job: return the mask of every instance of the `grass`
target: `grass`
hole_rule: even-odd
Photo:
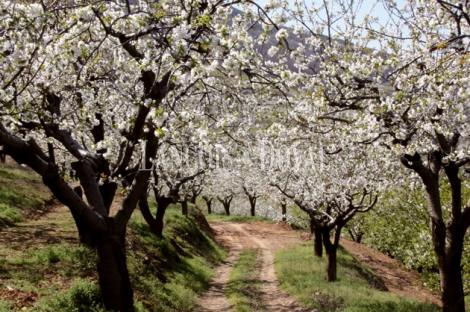
[[[46,203],[51,197],[51,193],[43,184],[39,176],[30,170],[26,170],[19,165],[7,164],[0,164],[0,227],[11,226],[24,220],[23,214],[26,214],[34,209],[44,209]]]
[[[226,257],[226,252],[206,235],[199,228],[192,217],[186,217],[181,214],[181,209],[178,204],[167,209],[165,216],[164,238],[160,240],[156,239],[150,232],[140,213],[134,214],[129,227],[135,232],[134,239],[134,245],[128,256],[128,264],[136,296],[143,304],[143,311],[187,311],[194,308],[198,294],[206,290],[213,274],[211,267],[220,262]],[[156,207],[155,201],[149,201],[152,212]]]
[[[284,249],[277,252],[275,258],[275,269],[283,289],[287,290],[302,304],[310,308],[316,308],[323,312],[333,311],[356,312],[405,312],[409,311],[424,312],[440,311],[439,307],[433,304],[419,302],[391,293],[374,289],[371,285],[374,280],[373,273],[361,265],[359,261],[341,247],[338,250],[338,281],[333,283],[326,283],[326,258],[314,258],[313,253],[313,246],[310,242],[298,245],[294,248]]]
[[[240,312],[259,311],[259,278],[257,254],[255,250],[244,250],[240,255],[230,275],[229,281],[227,285],[227,294],[231,305],[236,312]]]
[[[253,216],[232,215],[228,216],[224,214],[219,214],[213,213],[211,214],[205,214],[206,219],[210,222],[213,221],[234,222],[246,223],[247,222],[264,222],[270,224],[275,224],[276,222],[277,221],[269,220],[268,219],[258,216],[251,217]]]
[[[139,211],[135,212],[130,222],[126,242],[127,262],[134,291],[136,312],[153,311],[187,311],[194,308],[197,296],[206,289],[213,274],[212,267],[225,258],[226,252],[203,233],[192,218],[182,216],[180,206],[168,209],[165,220],[164,238],[159,240],[150,232]],[[97,284],[96,255],[92,249],[67,241],[63,241],[54,245],[33,244],[30,248],[26,244],[21,248],[13,248],[9,246],[0,246],[0,299],[0,311],[54,311],[101,312],[100,303],[100,290]],[[60,228],[69,232],[72,220],[69,212],[63,211],[63,215],[54,216],[49,222],[51,227]],[[49,218],[36,221],[39,226],[45,226]],[[22,226],[15,228],[15,232],[22,230]],[[30,222],[31,227],[36,223]],[[154,210],[156,204],[152,202]],[[67,222],[66,216],[70,217]]]

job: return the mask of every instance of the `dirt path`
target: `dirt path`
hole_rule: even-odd
[[[211,284],[209,290],[199,299],[197,312],[221,311],[233,311],[225,295],[225,286],[229,280],[230,274],[240,253],[246,249],[250,249],[259,251],[260,269],[261,294],[259,311],[278,311],[282,312],[293,311],[311,311],[311,309],[303,308],[287,293],[281,290],[274,269],[273,261],[275,252],[280,249],[305,240],[309,235],[286,229],[277,225],[271,225],[260,222],[246,223],[224,222],[212,222],[211,227],[215,230],[217,241],[229,249],[229,255],[223,265],[218,268],[215,274],[215,278]],[[424,302],[432,302],[440,305],[440,299],[423,286],[418,273],[406,269],[401,263],[365,246],[346,240],[341,239],[341,244],[351,253],[383,279],[389,291]]]
[[[230,273],[241,251],[247,249],[255,250],[259,251],[261,291],[260,306],[261,311],[278,311],[282,312],[293,311],[310,311],[310,309],[300,307],[296,301],[286,292],[281,290],[274,269],[273,261],[274,259],[274,252],[300,241],[297,233],[293,231],[287,231],[278,226],[266,224],[261,222],[247,223],[221,222],[215,222],[210,224],[216,233],[216,239],[222,244],[230,250],[228,258],[221,267],[217,270],[214,281],[210,284],[210,288],[200,299],[198,303],[198,307],[195,311],[199,312],[218,311],[232,311],[230,305],[225,296],[225,286],[229,279]]]
[[[229,251],[228,255],[222,265],[218,267],[214,275],[214,278],[211,282],[209,288],[198,301],[198,306],[194,311],[199,312],[222,311],[232,311],[226,296],[225,297],[226,286],[229,280],[231,270],[234,266],[242,250],[244,249],[243,242],[239,240],[238,232],[229,225],[223,226],[220,224],[212,223],[211,225],[215,232],[219,243],[223,244]]]

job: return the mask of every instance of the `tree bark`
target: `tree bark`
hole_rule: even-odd
[[[133,304],[133,292],[126,264],[126,258],[124,242],[124,237],[125,233],[117,234],[112,233],[112,226],[108,233],[97,235],[96,240],[97,256],[98,254],[97,265],[99,278],[99,282],[103,304],[106,310],[110,310],[123,312],[134,311]],[[109,223],[113,223],[113,218],[108,218]]]
[[[82,217],[73,210],[70,210],[78,230],[80,243],[88,247],[93,248],[95,247],[94,234],[92,228],[84,221]],[[83,191],[81,187],[77,186],[73,189],[81,199],[83,196]]]
[[[224,204],[223,202],[223,205],[225,212],[227,216],[230,216],[230,203],[225,202]]]
[[[223,198],[217,197],[218,199],[222,204],[224,208],[225,212],[227,216],[230,216],[230,205],[233,198],[233,195],[226,197],[222,199]]]
[[[159,238],[163,238],[163,224],[164,226],[163,220],[166,209],[172,201],[172,199],[165,197],[156,197],[157,205],[157,210],[156,215],[154,218],[149,208],[146,191],[144,190],[141,195],[139,203],[140,210],[146,222],[149,226],[151,232]]]
[[[211,208],[213,197],[202,196],[202,197],[206,203],[207,208],[208,212],[208,214],[211,214],[212,212]]]
[[[152,232],[159,238],[163,238],[163,231],[164,223],[163,221],[165,212],[171,201],[170,199],[162,199],[158,200],[157,198],[157,201],[158,205],[155,220],[155,232]]]
[[[435,173],[431,174],[423,170],[416,170],[421,177],[425,185],[426,197],[427,203],[434,249],[438,264],[440,279],[441,297],[443,304],[442,312],[464,312],[465,310],[463,285],[462,280],[461,264],[464,236],[467,229],[466,221],[461,212],[461,182],[458,176],[458,169],[451,164],[446,166],[445,171],[451,185],[452,197],[451,208],[452,206],[452,216],[447,225],[443,222],[442,209],[439,185],[439,175]]]
[[[282,221],[286,221],[287,220],[286,217],[287,210],[286,207],[287,206],[285,202],[281,202],[281,210],[282,214],[283,218],[282,216]]]
[[[327,282],[333,282],[337,281],[337,251],[340,239],[341,231],[346,221],[342,220],[338,220],[335,229],[334,233],[333,244],[330,239],[330,234],[331,228],[325,227],[321,228],[323,242],[328,259],[327,262]]]
[[[337,246],[336,245],[331,243],[329,235],[330,235],[330,230],[325,228],[321,230],[323,242],[327,256],[327,282],[333,282],[337,280],[337,258],[336,254],[337,250]]]
[[[327,282],[333,282],[337,281],[337,247],[333,245],[332,244],[327,253]]]
[[[461,268],[460,264],[461,260],[461,252],[458,254],[450,255],[446,255],[447,260],[443,266],[439,268],[440,272],[440,284],[442,293],[441,294],[443,305],[442,312],[464,312],[465,310],[464,293],[463,288]]]
[[[256,197],[249,197],[250,205],[250,213],[253,218],[255,215],[256,199]]]
[[[187,200],[183,200],[181,203],[182,209],[182,213],[184,216],[188,216],[188,205]]]
[[[158,229],[157,231],[157,226],[156,219],[152,216],[148,203],[147,196],[147,192],[144,190],[141,195],[139,202],[139,205],[140,211],[146,222],[149,226],[151,233],[157,235]]]
[[[319,227],[315,227],[314,223],[311,219],[310,224],[311,222],[311,229],[314,236],[314,255],[317,257],[321,258],[323,255],[322,236],[321,228]]]
[[[464,312],[465,308],[463,284],[462,279],[461,264],[464,236],[465,232],[459,231],[458,227],[451,224],[447,232],[438,229],[434,227],[433,235],[435,238],[438,234],[446,244],[446,248],[439,253],[436,252],[438,262],[440,279],[441,297],[443,304],[442,312]]]

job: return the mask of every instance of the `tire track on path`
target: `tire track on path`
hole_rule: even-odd
[[[209,283],[209,288],[198,300],[195,312],[232,311],[231,305],[230,305],[226,296],[226,286],[229,280],[230,274],[242,250],[242,244],[236,235],[230,227],[219,226],[211,225],[216,234],[216,240],[225,247],[229,249],[227,257],[223,262],[223,264],[216,269],[213,280]]]
[[[209,290],[203,294],[198,301],[198,306],[194,311],[199,312],[222,311],[233,311],[226,297],[226,285],[229,281],[230,273],[234,266],[240,254],[244,250],[249,249],[259,251],[260,271],[259,277],[261,286],[260,289],[261,298],[258,298],[261,309],[256,309],[256,311],[290,312],[297,312],[310,311],[311,309],[301,307],[288,293],[282,290],[276,276],[273,263],[274,259],[274,252],[281,248],[287,247],[293,243],[299,242],[298,236],[294,232],[284,230],[276,225],[272,225],[259,222],[246,223],[224,222],[214,222],[210,224],[216,233],[216,240],[227,248],[229,248],[229,253],[227,258],[224,262],[216,271],[214,279],[210,284]]]
[[[302,307],[287,292],[282,290],[274,269],[274,253],[285,246],[286,242],[283,243],[273,238],[277,235],[283,235],[280,233],[271,233],[267,234],[263,232],[258,232],[259,228],[250,226],[250,224],[233,224],[233,226],[249,240],[255,243],[260,253],[261,270],[260,271],[259,277],[261,285],[260,289],[263,311],[282,312],[296,312],[311,311],[311,309]],[[251,230],[253,234],[249,234]]]

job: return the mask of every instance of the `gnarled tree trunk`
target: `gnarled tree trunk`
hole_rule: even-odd
[[[166,197],[162,197],[156,196],[157,206],[156,217],[152,215],[148,204],[146,191],[144,190],[141,195],[139,202],[139,206],[142,214],[146,222],[149,226],[151,232],[159,238],[163,238],[163,230],[164,224],[163,219],[165,214],[166,208],[174,201],[171,199]]]
[[[223,203],[223,205],[225,212],[227,216],[230,216],[230,203]]]
[[[250,213],[253,218],[255,215],[256,202],[257,198],[255,197],[250,196],[249,198],[250,206]]]
[[[313,220],[310,220],[311,233],[314,235],[314,255],[317,257],[321,258],[323,255],[322,236],[322,232],[320,227],[316,226],[315,225]]]
[[[213,199],[213,197],[203,196],[202,197],[206,203],[208,214],[211,214],[212,212],[211,207]]]
[[[325,248],[325,251],[327,255],[327,282],[333,282],[337,280],[337,256],[336,258],[337,247],[332,243],[331,243],[329,235],[330,234],[330,230],[325,228],[326,229],[322,229],[322,234],[323,244]]]
[[[233,198],[233,195],[223,198],[217,197],[218,199],[222,204],[224,208],[225,212],[227,216],[230,216],[230,205]]]
[[[182,213],[184,216],[188,216],[188,204],[187,200],[183,200],[181,203],[182,209]]]
[[[97,266],[99,278],[99,284],[101,288],[101,294],[104,307],[106,310],[119,311],[134,311],[133,304],[133,292],[126,263],[126,256],[124,242],[124,237],[125,233],[112,233],[112,223],[111,226],[109,233],[97,235],[95,239],[98,258],[97,262]],[[108,218],[109,223],[113,222],[113,218]]]
[[[344,224],[342,221],[338,221],[335,228],[333,242],[333,244],[330,240],[330,234],[331,228],[325,227],[321,229],[322,233],[323,242],[327,256],[327,282],[333,282],[337,281],[337,251],[342,228],[343,228]]]

